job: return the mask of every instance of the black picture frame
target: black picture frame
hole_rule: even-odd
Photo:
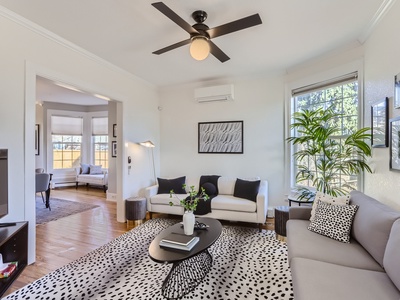
[[[116,141],[112,141],[111,153],[112,157],[117,157],[117,143]]]
[[[395,117],[397,118],[390,119],[389,121],[389,125],[390,139],[389,137],[390,145],[390,159],[389,164],[390,170],[395,171],[400,171],[400,117]]]
[[[116,138],[117,136],[117,124],[113,124],[113,137]]]
[[[389,119],[389,98],[385,97],[384,99],[378,101],[371,105],[371,143],[372,147],[376,148],[380,148],[389,147],[388,117]]]
[[[40,126],[39,124],[35,124],[35,154],[37,157],[40,153]]]
[[[243,147],[244,149],[243,140],[244,142],[243,129],[244,126],[243,121],[220,121],[216,122],[198,122],[198,153],[205,154],[243,154],[244,152]]]
[[[399,109],[400,107],[400,73],[396,75],[395,74],[394,81],[394,91],[393,106],[395,109]]]

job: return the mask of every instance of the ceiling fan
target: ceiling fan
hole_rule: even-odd
[[[222,50],[211,41],[211,39],[227,34],[254,26],[262,23],[260,16],[256,14],[228,23],[210,29],[207,25],[203,23],[207,18],[207,14],[205,11],[199,10],[192,13],[192,17],[197,23],[192,26],[189,24],[162,2],[151,3],[157,9],[183,29],[190,34],[190,38],[153,52],[153,53],[158,55],[185,45],[190,44],[190,52],[192,57],[197,60],[202,60],[206,58],[209,53],[213,54],[216,58],[222,62],[224,62],[230,59]]]

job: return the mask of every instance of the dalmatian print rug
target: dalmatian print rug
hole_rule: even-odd
[[[74,299],[78,300],[91,299],[149,299],[153,300],[164,299],[161,293],[161,286],[172,265],[156,263],[149,258],[148,247],[155,236],[162,230],[174,224],[178,220],[158,219],[152,219],[75,261],[50,273],[4,298],[8,300],[19,299],[54,299],[61,300]],[[223,226],[223,231],[220,237],[209,250],[213,258],[213,266],[209,273],[196,289],[181,299],[277,299],[282,300],[293,299],[291,276],[287,259],[287,245],[276,240],[274,232],[238,226]]]

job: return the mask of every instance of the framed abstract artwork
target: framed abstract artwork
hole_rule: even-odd
[[[396,109],[400,108],[400,73],[396,75],[394,81],[394,98],[393,105],[395,109]]]
[[[387,97],[383,99],[372,104],[371,109],[371,143],[372,147],[388,147],[389,142],[388,133],[388,126],[389,106],[388,108],[389,98]]]
[[[117,124],[113,124],[113,137],[117,137]]]
[[[40,129],[39,131],[40,127],[39,124],[35,124],[35,155],[39,155],[40,154],[39,150],[40,144]]]
[[[117,157],[117,143],[116,141],[112,141],[112,145],[111,149],[112,147],[111,151],[112,157]]]
[[[390,145],[390,163],[389,161],[390,170],[399,171],[400,171],[400,117],[398,117],[389,120],[389,124],[390,138],[389,137]]]
[[[205,153],[212,154],[210,153],[221,154],[243,154],[243,121],[223,121],[219,122],[204,122],[198,123],[198,153]]]

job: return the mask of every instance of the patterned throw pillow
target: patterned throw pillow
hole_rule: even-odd
[[[96,175],[103,174],[102,167],[102,165],[90,165],[90,169],[89,174],[92,175]]]
[[[314,220],[309,223],[308,230],[309,230],[336,240],[341,242],[348,243],[350,242],[350,233],[352,224],[355,214],[358,209],[358,205],[342,205],[328,204],[321,201],[317,201],[315,216]]]
[[[313,221],[314,219],[316,207],[316,203],[319,201],[330,204],[343,205],[348,205],[350,201],[350,194],[342,196],[336,197],[331,196],[323,193],[321,192],[317,192],[313,203],[311,214],[310,221]]]

